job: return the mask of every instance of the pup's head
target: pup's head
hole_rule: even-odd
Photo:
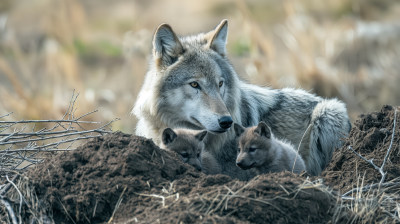
[[[236,165],[242,169],[249,169],[255,167],[259,167],[266,163],[272,156],[271,153],[273,152],[270,150],[271,144],[271,131],[268,125],[264,122],[260,122],[256,127],[245,128],[238,124],[234,123],[234,128],[238,141],[238,153],[236,161]]]
[[[231,116],[234,106],[235,100],[238,90],[234,88],[237,77],[232,67],[226,58],[227,21],[223,20],[215,29],[207,33],[202,33],[197,35],[184,37],[178,37],[167,23],[159,26],[155,33],[153,40],[153,68],[157,75],[158,100],[156,110],[165,124],[170,127],[182,126],[187,128],[199,130],[204,129],[217,133],[221,133],[226,131],[231,127],[233,120]]]
[[[201,158],[200,160],[201,151],[204,150],[204,143],[203,141],[207,134],[207,131],[199,131],[201,132],[185,129],[176,129],[174,130],[170,128],[166,128],[162,134],[162,143],[161,147],[167,150],[177,152],[181,158],[184,162],[189,164],[195,167],[196,169],[201,170]]]

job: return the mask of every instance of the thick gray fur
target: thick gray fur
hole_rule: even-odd
[[[206,157],[203,161],[213,160],[216,165],[202,167],[205,173],[222,173],[242,179],[249,179],[255,174],[239,169],[235,164],[237,147],[233,128],[226,130],[220,128],[218,121],[222,116],[231,116],[234,122],[246,127],[257,125],[261,121],[265,121],[278,139],[286,139],[297,149],[304,160],[307,168],[307,172],[314,175],[319,175],[331,159],[333,150],[342,144],[341,139],[347,135],[350,129],[350,125],[345,104],[337,99],[324,99],[304,90],[291,88],[277,89],[266,88],[247,83],[239,78],[226,56],[227,21],[223,20],[213,31],[190,36],[178,37],[169,25],[163,24],[158,27],[153,40],[153,54],[145,80],[132,112],[138,119],[136,134],[142,136],[153,139],[156,144],[160,144],[162,131],[168,127],[174,128],[179,127],[197,130],[206,129],[209,133],[206,140]],[[193,82],[198,83],[199,89],[192,86]]]
[[[272,172],[291,171],[295,173],[300,173],[306,170],[305,164],[303,159],[296,151],[291,144],[285,141],[277,139],[273,134],[267,124],[262,121],[256,126],[245,128],[237,124],[235,124],[234,128],[237,138],[239,150],[237,155],[236,164],[242,169],[247,169],[254,168],[259,174]]]

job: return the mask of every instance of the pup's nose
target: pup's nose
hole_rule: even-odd
[[[202,169],[202,167],[198,165],[193,166],[199,171],[203,170]]]
[[[237,161],[236,164],[238,167],[242,168],[243,164],[242,165],[242,161]]]
[[[225,116],[221,117],[219,120],[218,118],[219,125],[221,128],[226,129],[230,128],[233,122],[232,118],[229,116]]]

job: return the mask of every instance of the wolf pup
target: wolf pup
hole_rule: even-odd
[[[215,29],[209,32],[190,36],[178,37],[169,25],[163,24],[158,27],[154,34],[152,56],[144,83],[138,95],[133,111],[138,120],[135,134],[153,139],[160,146],[163,130],[168,127],[173,128],[179,127],[197,130],[206,129],[209,133],[205,142],[206,151],[219,163],[218,169],[205,171],[209,173],[223,173],[244,180],[251,178],[253,174],[236,166],[236,154],[235,133],[231,127],[233,122],[237,123],[245,127],[254,126],[263,121],[269,126],[276,137],[281,139],[285,138],[296,148],[300,147],[299,151],[306,164],[307,172],[314,175],[320,174],[330,160],[334,149],[342,144],[341,139],[349,133],[350,125],[345,104],[336,99],[324,99],[304,90],[288,88],[280,89],[264,88],[241,81],[227,58],[226,47],[228,24],[224,19]]]
[[[187,163],[193,166],[198,170],[202,170],[201,163],[201,156],[200,158],[201,153],[204,149],[204,144],[203,140],[207,134],[207,131],[202,131],[200,132],[192,130],[184,129],[176,129],[174,130],[170,128],[166,128],[162,134],[162,143],[160,147],[161,148],[169,151],[173,151],[179,154],[183,162]]]
[[[259,173],[278,172],[286,170],[291,171],[295,173],[299,173],[305,170],[305,165],[303,160],[301,157],[290,144],[275,138],[267,124],[261,121],[258,125],[248,128],[244,128],[238,124],[234,123],[234,128],[238,141],[238,145],[239,149],[236,161],[236,165],[242,169],[249,169],[254,167]]]

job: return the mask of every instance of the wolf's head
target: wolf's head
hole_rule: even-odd
[[[207,134],[207,131],[193,132],[195,131],[184,129],[175,129],[175,131],[170,128],[165,128],[162,134],[162,143],[161,147],[167,150],[175,152],[179,154],[183,162],[187,163],[195,167],[196,169],[201,170],[201,164],[200,155],[205,146],[203,141]]]
[[[238,139],[238,153],[236,161],[237,166],[243,169],[249,169],[255,167],[260,167],[262,166],[274,157],[274,152],[271,148],[271,138],[272,136],[271,131],[267,124],[261,121],[256,127],[245,128],[238,124],[234,123],[234,128],[236,135]]]
[[[226,57],[227,21],[223,20],[213,31],[192,36],[178,37],[169,25],[165,24],[160,25],[154,34],[153,43],[153,54],[152,61],[145,84],[144,88],[148,88],[147,95],[139,94],[137,104],[144,104],[135,107],[135,114],[138,114],[136,110],[145,108],[147,103],[150,116],[158,117],[166,127],[184,127],[198,130],[205,129],[211,132],[220,133],[227,131],[233,122],[232,114],[237,103],[238,88],[235,88],[238,77]]]

